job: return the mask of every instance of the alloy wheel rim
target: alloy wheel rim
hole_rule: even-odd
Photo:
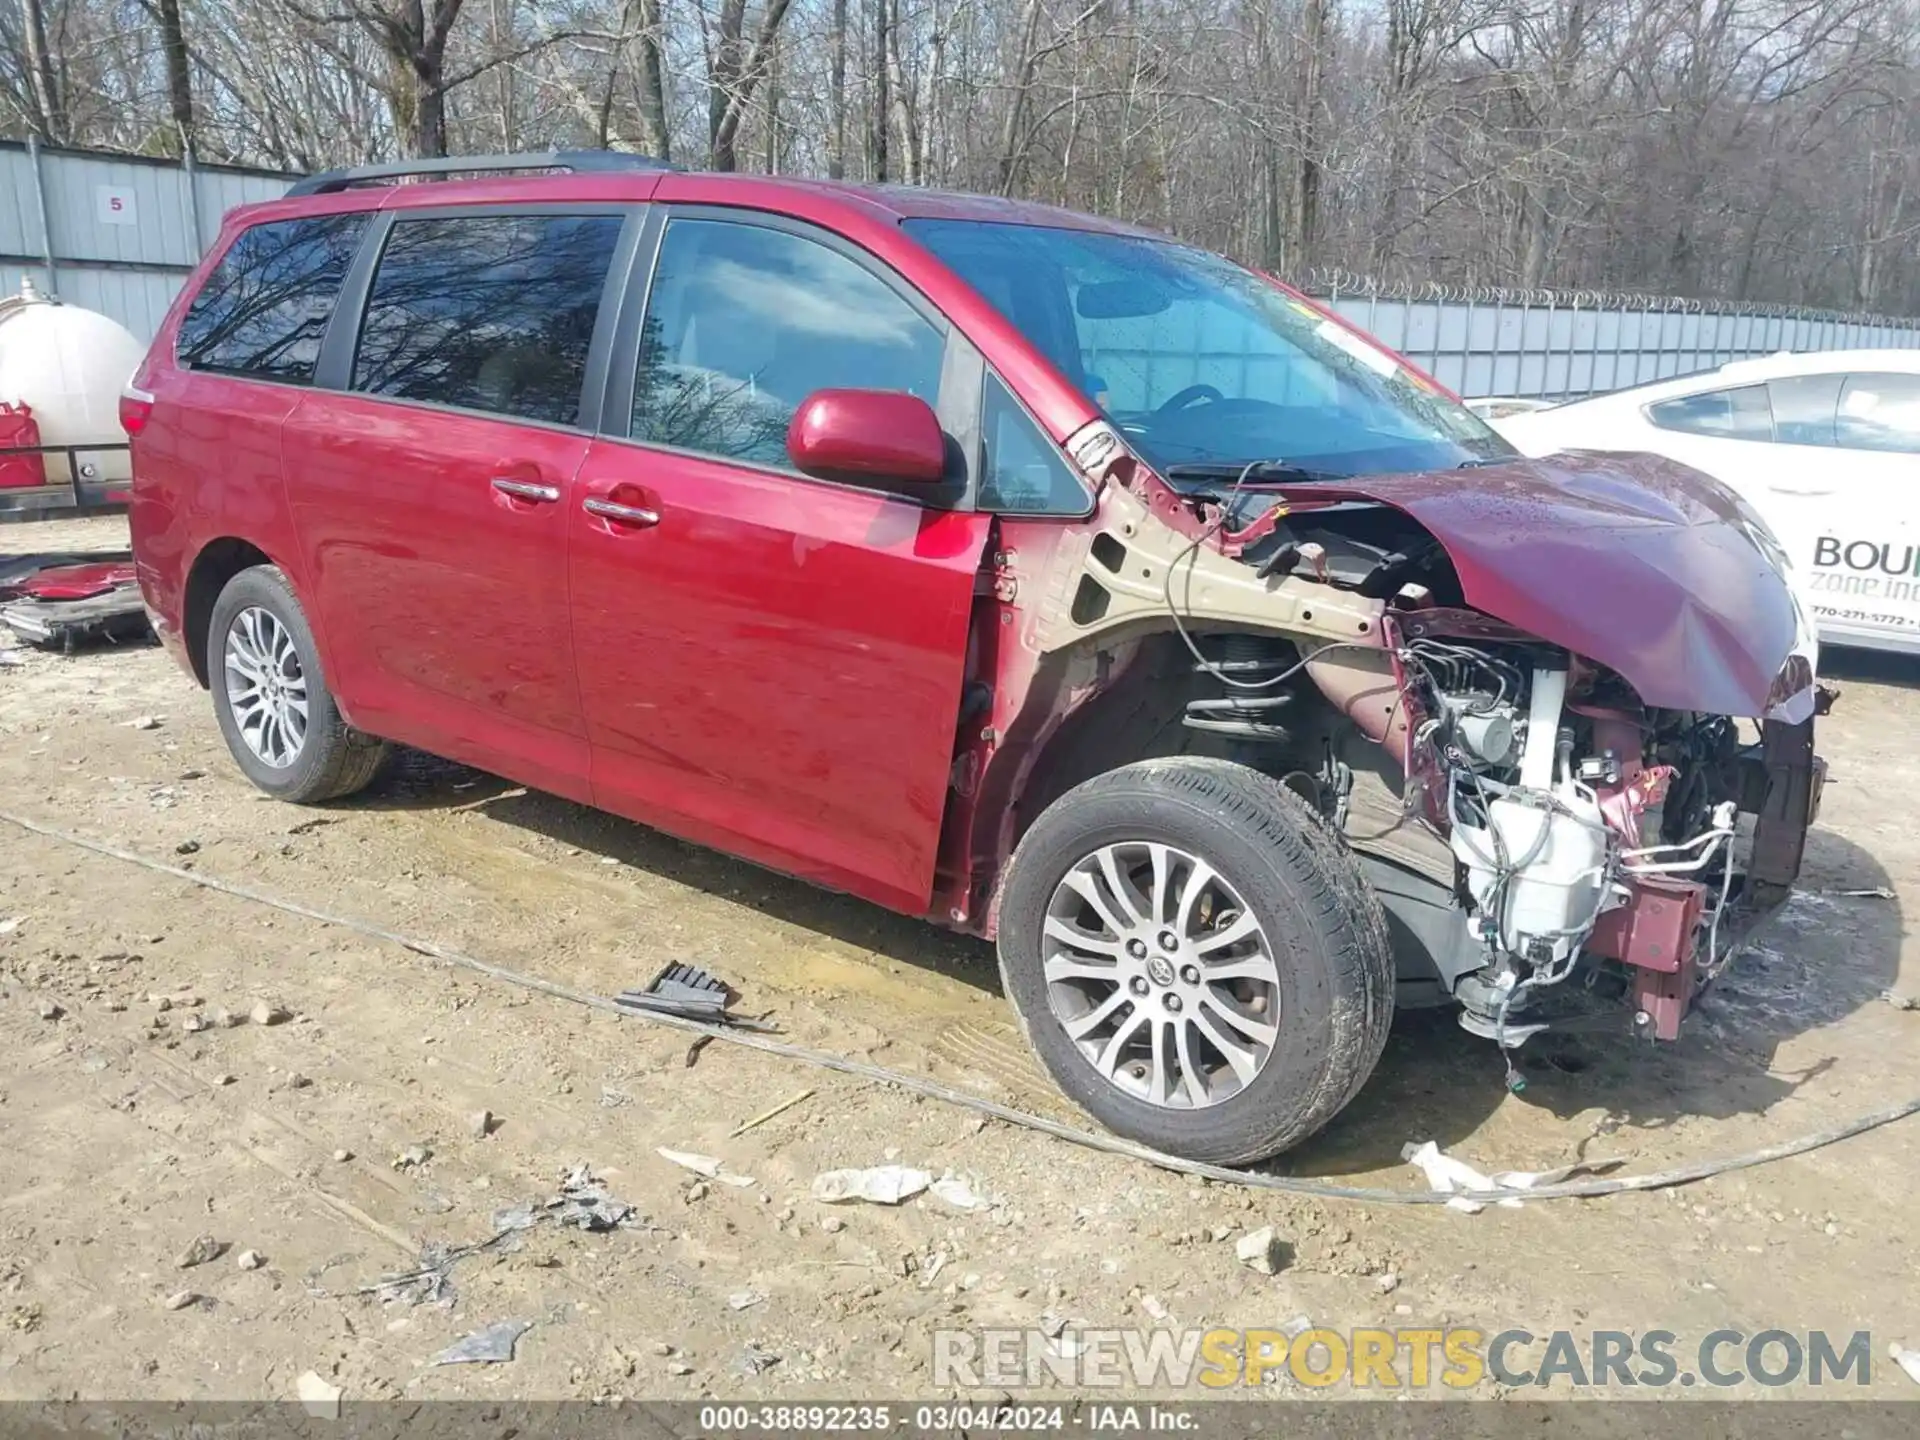
[[[249,607],[239,612],[229,627],[224,648],[224,678],[229,706],[244,745],[261,761],[277,770],[292,765],[301,752],[308,727],[309,703],[306,680],[297,648],[285,623],[264,607]]]
[[[1201,857],[1162,843],[1139,841],[1105,845],[1072,865],[1054,889],[1043,928],[1042,961],[1050,1011],[1072,1044],[1106,1082],[1135,1099],[1169,1109],[1199,1109],[1220,1103],[1247,1089],[1271,1060],[1278,1033],[1280,993],[1279,969],[1265,931],[1232,885]]]

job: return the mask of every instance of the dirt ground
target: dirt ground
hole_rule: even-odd
[[[687,1037],[483,979],[406,950],[0,825],[0,1398],[290,1398],[307,1370],[363,1398],[920,1396],[934,1393],[930,1333],[938,1326],[1280,1326],[1301,1314],[1326,1327],[1463,1323],[1494,1329],[1872,1330],[1875,1396],[1920,1396],[1885,1356],[1888,1342],[1920,1346],[1916,1267],[1920,1118],[1798,1158],[1680,1189],[1481,1213],[1326,1202],[1194,1181],[881,1086],[716,1044],[689,1065]],[[1023,1054],[987,948],[489,777],[416,756],[382,790],[324,810],[296,810],[257,796],[227,758],[206,697],[154,646],[59,656],[20,648],[0,665],[0,809],[605,995],[646,982],[669,959],[712,967],[800,1043],[853,1054],[1045,1114],[1074,1118]],[[1496,1052],[1440,1015],[1402,1015],[1378,1074],[1331,1130],[1279,1163],[1285,1173],[1410,1190],[1424,1187],[1399,1150],[1428,1138],[1488,1170],[1620,1156],[1634,1172],[1755,1149],[1920,1094],[1920,1017],[1880,998],[1920,988],[1904,907],[1920,901],[1920,664],[1836,661],[1844,697],[1820,736],[1833,772],[1799,900],[1742,957],[1678,1044],[1653,1048],[1621,1033],[1551,1037],[1530,1047],[1525,1092],[1508,1094]],[[542,1225],[450,1268],[450,1295],[421,1303],[358,1292],[419,1263],[423,1246],[485,1239],[497,1209],[547,1197],[582,1162],[645,1221],[607,1234]],[[969,1176],[998,1203],[969,1214],[926,1195],[898,1207],[820,1205],[808,1193],[819,1171],[895,1161]],[[507,1318],[532,1322],[510,1364],[432,1367],[434,1354],[463,1335]],[[0,551],[124,544],[121,521],[0,526]],[[1236,1260],[1235,1239],[1266,1224],[1293,1244],[1293,1264],[1270,1278]],[[716,1155],[755,1184],[705,1183],[657,1155],[657,1146]],[[189,1270],[176,1261],[203,1234],[226,1249]],[[805,1089],[810,1096],[740,1135],[739,1126]],[[290,1012],[284,1024],[246,1018],[263,1003]]]

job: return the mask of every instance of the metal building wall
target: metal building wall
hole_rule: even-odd
[[[17,293],[23,276],[64,300],[107,314],[145,341],[154,334],[180,284],[217,234],[222,215],[234,206],[279,197],[294,177],[265,172],[199,165],[190,172],[178,162],[31,147],[20,142],[0,141],[0,296]]]
[[[1312,286],[1312,293],[1464,397],[1513,396],[1561,399],[1618,389],[1718,367],[1729,361],[1779,352],[1875,348],[1920,348],[1920,319],[1845,314],[1779,307],[1720,305],[1655,297],[1541,292],[1401,290],[1350,283]]]

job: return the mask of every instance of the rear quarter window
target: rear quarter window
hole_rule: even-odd
[[[1836,422],[1836,442],[1840,447],[1920,455],[1920,374],[1854,374],[1847,378],[1840,397]]]
[[[175,346],[177,362],[192,369],[303,384],[312,382],[322,338],[346,273],[369,222],[367,213],[358,212],[262,223],[241,233],[213,270],[191,304],[179,330]]]

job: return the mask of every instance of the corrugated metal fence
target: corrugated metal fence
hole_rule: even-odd
[[[1464,397],[1503,396],[1566,398],[1617,389],[1717,367],[1725,362],[1778,352],[1874,348],[1920,348],[1920,320],[1778,307],[1728,305],[1645,296],[1501,290],[1394,289],[1334,276],[1305,287],[1345,317],[1400,352]]]
[[[293,176],[209,165],[188,169],[174,161],[30,147],[20,142],[0,141],[0,297],[17,292],[25,275],[45,292],[112,317],[143,340],[151,339],[182,281],[217,234],[222,215],[233,206],[281,196]]]

